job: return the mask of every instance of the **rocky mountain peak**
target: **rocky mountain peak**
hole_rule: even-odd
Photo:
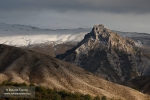
[[[105,25],[100,24],[98,25],[94,25],[91,32],[85,35],[85,39],[88,38],[92,38],[96,40],[103,41],[103,40],[107,40],[110,35],[109,32],[110,34],[110,30],[107,29],[103,26]]]
[[[92,28],[92,33],[95,37],[96,40],[98,40],[102,38],[104,38],[104,39],[109,37],[109,33],[105,27],[103,26],[105,25],[100,24],[98,25],[94,25],[93,30]]]
[[[84,39],[80,42],[73,48],[65,53],[61,55],[58,55],[57,58],[62,59],[66,61],[81,67],[87,70],[107,79],[108,80],[117,82],[120,81],[125,81],[141,75],[145,75],[150,74],[150,62],[149,64],[150,59],[149,59],[143,55],[141,51],[135,46],[135,42],[129,38],[126,38],[122,37],[116,33],[106,28],[102,25],[98,25],[94,25],[94,26],[91,32],[85,35]]]
[[[98,25],[94,25],[91,32],[85,35],[84,40],[87,40],[88,42],[88,46],[91,46],[93,48],[96,44],[97,46],[97,44],[107,48],[110,50],[113,48],[114,50],[114,48],[120,50],[120,51],[124,51],[130,53],[136,52],[135,51],[135,42],[132,40],[128,38],[124,38],[119,35],[116,33],[104,27],[104,25],[100,24]]]

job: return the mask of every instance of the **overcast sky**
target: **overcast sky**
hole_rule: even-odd
[[[137,32],[141,32],[150,33],[150,0],[0,0],[0,23],[15,24],[19,24],[30,25],[39,27],[44,28],[74,28],[87,27],[91,27],[95,24],[103,24],[108,28],[114,30],[124,31]]]

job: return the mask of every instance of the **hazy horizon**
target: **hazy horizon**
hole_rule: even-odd
[[[122,31],[127,32],[135,32],[150,33],[150,27],[149,29],[150,22],[149,17],[150,19],[150,1],[146,0],[125,0],[119,1],[121,0],[113,0],[115,1],[111,2],[108,0],[100,0],[102,1],[96,0],[91,1],[89,0],[65,0],[61,1],[51,0],[31,0],[33,1],[27,0],[1,0],[0,7],[0,23],[28,25],[46,29],[61,29],[86,28],[90,28],[94,26],[92,25],[98,24],[102,24],[108,28],[112,30]]]

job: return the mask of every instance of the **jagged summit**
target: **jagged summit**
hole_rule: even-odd
[[[94,25],[94,27],[93,27],[91,32],[89,34],[85,35],[85,38],[93,37],[95,40],[101,40],[103,38],[105,40],[107,40],[110,35],[109,32],[110,34],[110,30],[107,29],[103,26],[105,25],[100,24],[98,25]]]
[[[111,52],[111,49],[115,48],[116,49],[121,50],[119,51],[124,51],[130,53],[136,53],[134,52],[136,47],[135,46],[135,42],[132,40],[128,38],[124,38],[119,35],[116,33],[104,27],[104,25],[100,24],[98,25],[94,25],[91,32],[85,35],[84,40],[85,42],[85,40],[88,41],[88,46],[92,46],[93,47],[98,44],[99,45],[103,45],[103,47],[107,47]]]
[[[86,34],[83,40],[76,45],[75,47],[63,54],[62,55],[58,55],[57,58],[62,59],[66,61],[79,66],[87,70],[97,74],[111,81],[122,81],[129,80],[135,77],[143,75],[150,74],[150,59],[142,55],[142,52],[136,46],[134,41],[129,38],[126,38],[122,37],[116,33],[106,28],[102,25],[101,24],[99,25],[94,25],[91,32]]]
[[[91,32],[85,35],[84,39],[89,39],[89,38],[95,41],[108,41],[109,36],[111,35],[108,33],[111,31],[107,29],[103,26],[105,25],[100,24],[98,25],[94,25],[94,27],[93,27]],[[109,31],[109,32],[108,32],[108,31]]]

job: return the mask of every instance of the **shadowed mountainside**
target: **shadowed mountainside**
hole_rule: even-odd
[[[149,94],[150,96],[150,76],[139,76],[141,77],[137,77],[127,82],[125,82],[122,84],[138,90],[146,94]]]
[[[117,98],[129,100],[148,100],[150,99],[148,95],[145,95],[133,89],[110,82],[98,77],[87,71],[86,71],[79,67],[70,64],[59,60],[50,56],[42,54],[27,50],[15,47],[8,46],[4,45],[0,45],[0,82],[7,80],[11,82],[16,82],[20,83],[24,82],[29,83],[34,83],[35,85],[39,85],[51,88],[54,88],[66,90],[72,92],[80,92],[86,94],[90,94],[94,96],[96,95],[103,96],[105,95],[109,98]]]

